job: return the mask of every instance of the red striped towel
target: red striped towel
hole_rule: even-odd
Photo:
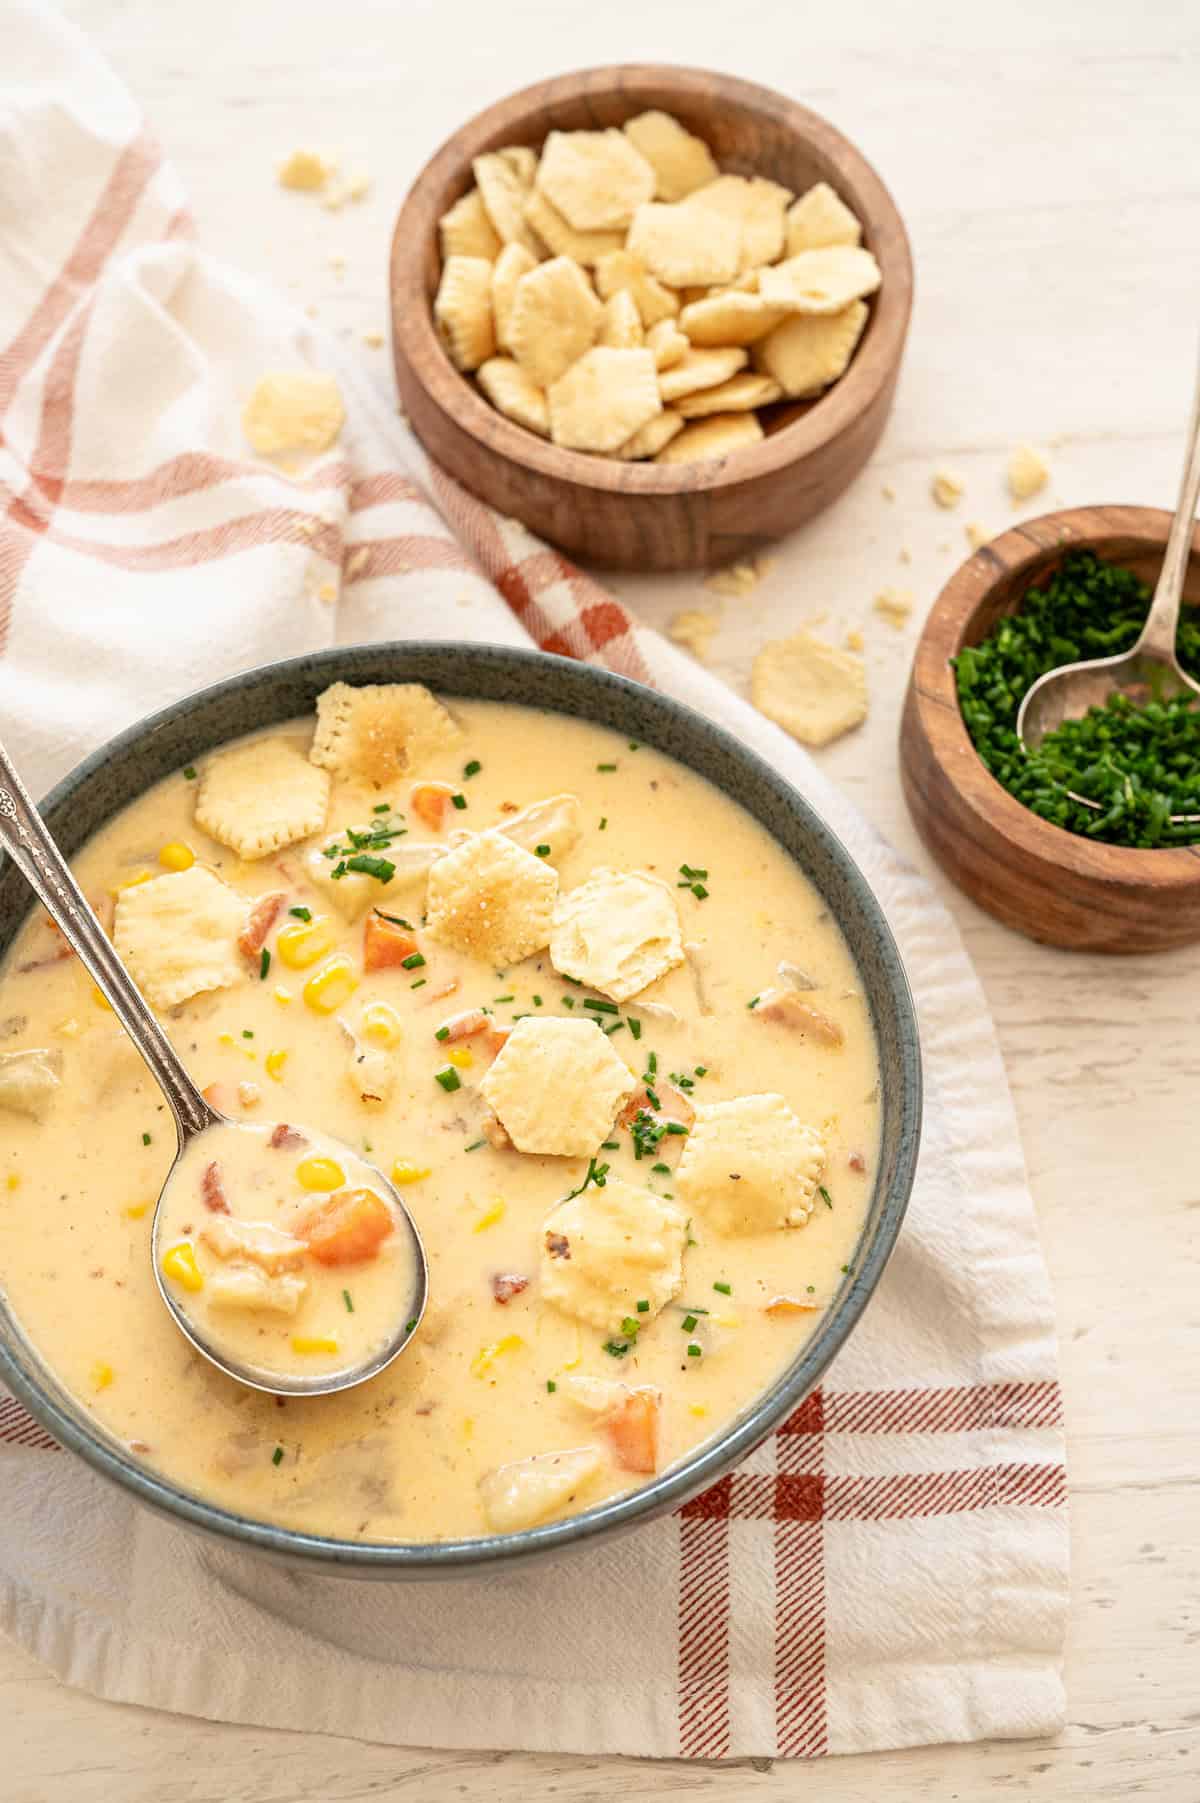
[[[340,640],[448,635],[529,644],[602,663],[692,701],[776,762],[826,815],[867,872],[899,938],[918,999],[927,1061],[928,1119],[916,1195],[900,1245],[868,1314],[825,1384],[745,1466],[681,1512],[590,1556],[505,1580],[392,1588],[282,1574],[149,1517],[56,1448],[13,1400],[0,1397],[0,1622],[65,1679],[109,1697],[226,1719],[425,1744],[675,1755],[818,1755],[996,1735],[1043,1735],[1061,1724],[1067,1565],[1065,1482],[1052,1309],[1002,1066],[982,996],[949,919],[929,891],[784,736],[646,629],[590,579],[430,469],[384,393],[292,311],[195,249],[183,196],[127,95],[72,31],[38,11],[9,5],[0,95],[0,721],[20,764],[39,788],[149,708],[242,666]],[[350,417],[338,449],[290,477],[246,457],[239,403],[262,370],[302,362],[336,369]]]

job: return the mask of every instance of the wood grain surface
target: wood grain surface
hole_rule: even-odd
[[[394,227],[390,268],[392,347],[398,390],[415,430],[431,454],[470,490],[574,555],[598,565],[650,570],[709,567],[747,554],[821,512],[848,486],[878,443],[894,397],[912,304],[913,265],[903,224],[886,187],[854,146],[817,113],[759,85],[700,70],[627,65],[588,70],[535,85],[500,101],[455,131],[418,177]],[[483,152],[517,144],[540,148],[549,131],[614,127],[646,108],[665,108],[706,141],[724,172],[765,175],[800,193],[817,180],[829,181],[863,222],[865,244],[876,256],[884,277],[863,337],[846,374],[817,401],[764,410],[765,440],[728,457],[683,466],[625,462],[561,449],[500,415],[450,362],[434,331],[430,307],[440,279],[437,221],[473,183],[472,160]]]
[[[893,412],[873,460],[835,504],[776,547],[777,562],[747,597],[722,599],[693,575],[614,574],[611,586],[653,626],[696,607],[718,615],[712,665],[743,694],[760,645],[809,625],[836,643],[850,629],[863,632],[872,708],[865,726],[820,754],[821,767],[939,890],[967,943],[1000,1035],[1058,1308],[1072,1500],[1073,1598],[1067,1657],[1068,1725],[1057,1741],[933,1747],[857,1759],[719,1767],[500,1753],[450,1755],[209,1723],[108,1704],[61,1686],[27,1656],[0,1642],[3,1803],[407,1803],[754,1803],[970,1803],[1033,1798],[1038,1803],[1195,1803],[1200,1791],[1196,1674],[1199,1619],[1200,1183],[1195,1154],[1200,949],[1119,959],[1058,952],[1013,933],[958,892],[921,845],[900,792],[895,746],[913,647],[928,606],[966,555],[968,520],[998,532],[1019,519],[1003,483],[1008,450],[1026,439],[1049,452],[1052,486],[1020,512],[1098,503],[1173,505],[1196,349],[1195,221],[1200,213],[1200,16],[1170,0],[1045,0],[1016,0],[1002,11],[952,0],[866,0],[844,7],[696,7],[693,0],[609,0],[592,9],[543,4],[505,16],[475,0],[405,12],[384,0],[256,0],[230,30],[199,27],[193,0],[65,0],[65,8],[125,76],[176,160],[208,251],[275,285],[361,354],[383,407],[396,405],[386,351],[363,340],[387,328],[387,241],[407,187],[454,126],[526,82],[625,55],[716,66],[790,94],[834,122],[880,170],[904,214],[920,272],[916,310]],[[274,158],[304,142],[328,147],[375,176],[367,201],[337,214],[275,186]],[[890,584],[914,595],[913,619],[899,632],[873,613],[873,595]],[[962,477],[967,494],[953,514],[931,504],[929,478],[943,465]]]
[[[1162,510],[1111,506],[1060,511],[1022,524],[987,544],[956,572],[932,606],[916,650],[900,731],[901,776],[908,807],[928,849],[962,890],[1001,921],[1043,943],[1070,949],[1124,954],[1163,951],[1200,940],[1200,846],[1146,851],[1097,843],[1043,821],[1003,789],[976,754],[959,710],[952,660],[964,646],[978,644],[993,632],[1000,619],[1019,610],[1026,591],[1049,579],[1069,551],[1087,548],[1133,569],[1150,585],[1157,581],[1172,517]],[[1185,581],[1185,601],[1200,606],[1200,528]]]

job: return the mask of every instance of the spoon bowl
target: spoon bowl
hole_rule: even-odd
[[[324,1135],[281,1124],[300,1143],[310,1143],[342,1170],[358,1171],[364,1186],[381,1198],[393,1217],[392,1233],[400,1234],[405,1269],[412,1281],[402,1284],[392,1331],[369,1341],[358,1361],[301,1375],[231,1355],[202,1326],[164,1277],[162,1249],[164,1210],[187,1169],[219,1170],[219,1161],[208,1154],[229,1143],[229,1135],[266,1137],[269,1129],[233,1122],[214,1108],[195,1085],[169,1039],[116,953],[0,744],[0,842],[88,972],[159,1084],[175,1121],[179,1147],[155,1207],[150,1241],[155,1283],[174,1321],[195,1349],[228,1376],[245,1386],[283,1396],[331,1394],[365,1381],[386,1367],[408,1344],[424,1312],[428,1290],[428,1267],[418,1228],[393,1185],[357,1153]],[[190,1204],[215,1216],[229,1213],[218,1182],[216,1194],[208,1198],[193,1181]],[[296,1247],[301,1243],[270,1227],[279,1239]]]

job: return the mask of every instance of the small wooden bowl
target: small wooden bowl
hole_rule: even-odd
[[[574,73],[532,86],[488,109],[457,131],[419,174],[399,215],[392,244],[390,282],[393,361],[403,406],[428,453],[472,492],[556,544],[592,564],[655,570],[715,566],[744,555],[821,511],[849,484],[874,449],[890,411],[908,327],[914,279],[906,230],[886,188],[854,147],[818,115],[763,87],[720,75],[666,66],[625,65]],[[472,159],[484,151],[519,143],[539,148],[549,130],[614,127],[648,107],[668,110],[708,143],[722,171],[769,176],[798,192],[825,178],[864,222],[864,242],[880,263],[883,279],[864,335],[846,374],[821,398],[772,408],[765,441],[718,460],[686,465],[635,464],[560,449],[504,418],[454,369],[436,337],[431,310],[440,275],[437,220],[473,184]]]
[[[1001,617],[1018,611],[1025,592],[1048,577],[1069,549],[1089,548],[1155,582],[1162,562],[1172,516],[1164,511],[1139,507],[1106,506],[1057,512],[1019,525],[983,547],[958,569],[934,604],[915,654],[900,733],[901,774],[906,801],[922,839],[948,875],[983,909],[1037,941],[1070,949],[1105,952],[1160,951],[1200,940],[1200,847],[1138,850],[1096,843],[1046,822],[1020,804],[990,775],[975,750],[961,716],[950,658],[987,637]],[[1185,586],[1187,603],[1200,607],[1200,530],[1196,533]]]

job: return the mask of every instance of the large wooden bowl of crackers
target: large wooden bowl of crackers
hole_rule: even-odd
[[[905,228],[887,189],[860,153],[823,118],[767,88],[699,70],[631,65],[583,71],[534,85],[488,109],[456,132],[419,174],[396,221],[390,272],[393,359],[403,407],[428,453],[476,496],[588,563],[651,570],[717,566],[742,557],[821,511],[851,482],[877,445],[893,400],[912,304],[912,264]]]

